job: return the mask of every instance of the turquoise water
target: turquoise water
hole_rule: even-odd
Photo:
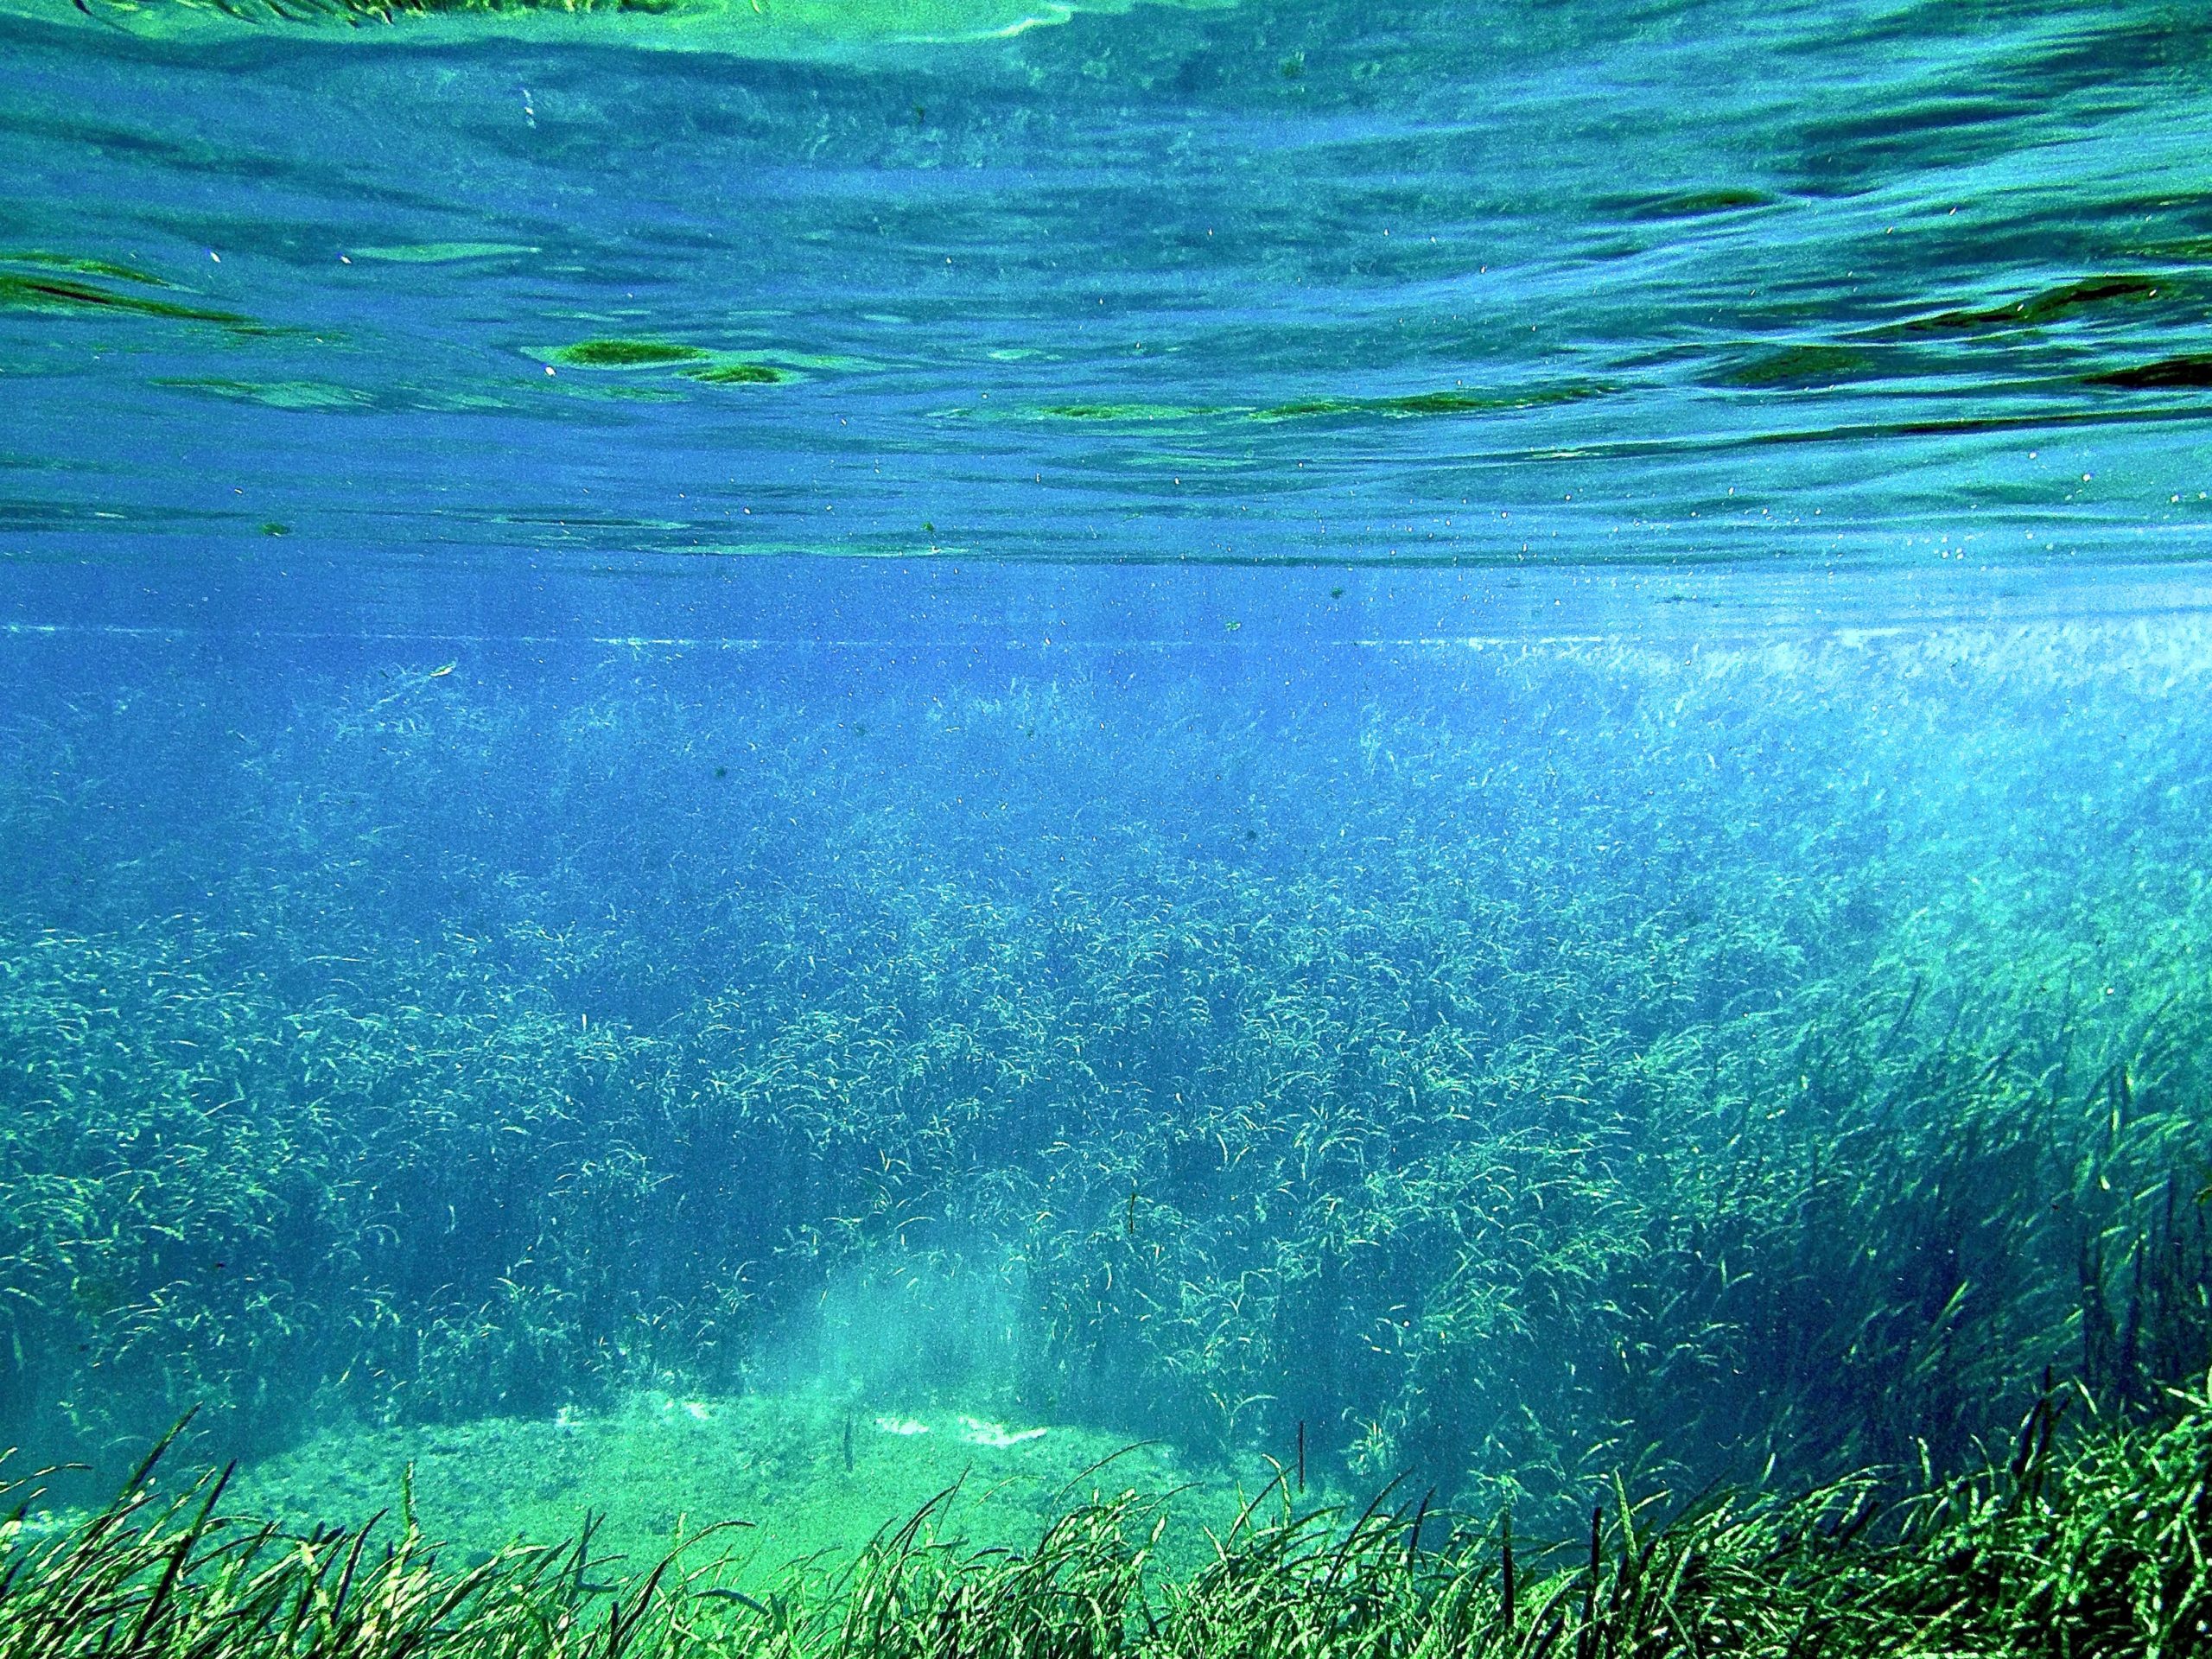
[[[1395,1477],[1446,1510],[1571,1532],[1615,1471],[1640,1495],[1973,1464],[2062,1389],[2110,1421],[2154,1418],[2212,1363],[2212,640],[2200,563],[2212,514],[2212,26],[2187,7],[2076,4],[1136,5],[1019,28],[1005,8],[361,17],[324,7],[7,3],[0,51],[0,1432],[78,1502],[192,1407],[191,1457],[244,1457],[238,1500],[319,1523],[355,1520],[415,1460],[433,1523],[486,1548],[612,1508],[611,1535],[649,1541],[728,1507],[801,1552],[847,1546],[969,1469],[1028,1527],[1107,1449],[1144,1439],[1143,1478],[1217,1505],[1273,1476],[1355,1502]]]
[[[1110,561],[1853,563],[2174,561],[2202,550],[2212,220],[2202,138],[2212,112],[2212,42],[2191,9],[2155,4],[1300,4],[1084,16],[997,41],[842,48],[779,62],[513,31],[420,42],[409,26],[248,25],[163,44],[54,4],[3,24],[9,550],[41,558],[219,543],[241,558],[266,526],[352,556],[846,554]],[[710,355],[622,370],[549,365],[563,348],[601,339],[651,340]],[[110,262],[166,288],[25,256]]]

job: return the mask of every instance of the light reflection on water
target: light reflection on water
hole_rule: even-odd
[[[1087,16],[1004,41],[776,60],[648,51],[517,29],[473,41],[276,26],[162,43],[53,18],[0,22],[0,162],[10,181],[0,277],[0,366],[10,409],[0,513],[6,555],[146,557],[151,544],[433,558],[823,553],[911,559],[1653,565],[1770,563],[2026,568],[2193,557],[2204,544],[2212,213],[2201,137],[2212,111],[2212,25],[2160,6],[1513,5],[1298,3]]]

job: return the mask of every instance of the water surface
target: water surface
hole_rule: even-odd
[[[378,560],[425,551],[1288,562],[1970,562],[2012,568],[2191,557],[2202,544],[2212,290],[2212,38],[2190,10],[2156,4],[1281,3],[1084,16],[1000,40],[826,43],[771,59],[704,49],[676,22],[233,22],[159,3],[130,14],[18,3],[0,27],[5,525],[16,556],[244,546],[263,534],[365,549]],[[155,39],[178,16],[216,22]]]

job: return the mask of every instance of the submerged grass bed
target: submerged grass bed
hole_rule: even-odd
[[[1850,1480],[1789,1499],[1712,1493],[1667,1516],[1616,1486],[1591,1509],[1588,1538],[1533,1548],[1504,1516],[1482,1525],[1378,1502],[1357,1514],[1297,1510],[1272,1490],[1225,1528],[1205,1561],[1180,1574],[1160,1571],[1158,1505],[1128,1490],[1079,1498],[1017,1547],[974,1548],[949,1529],[939,1502],[881,1531],[854,1557],[800,1567],[747,1590],[731,1583],[727,1534],[708,1529],[651,1562],[605,1560],[588,1527],[574,1542],[467,1554],[439,1545],[411,1506],[372,1524],[292,1530],[232,1516],[219,1478],[166,1497],[144,1468],[104,1514],[61,1532],[0,1529],[0,1656],[16,1659],[239,1659],[313,1655],[321,1659],[552,1659],[553,1656],[764,1655],[850,1659],[1126,1655],[1179,1659],[1591,1656],[1732,1655],[1870,1659],[1872,1656],[2177,1656],[2202,1650],[2212,1630],[2212,1410],[2196,1395],[2154,1428],[2098,1424],[2076,1440],[2053,1434],[2064,1396],[2044,1395],[2022,1426],[2017,1447],[1978,1473],[1885,1500],[1876,1480]]]
[[[2117,1423],[2145,1420],[2212,1362],[2212,890],[2201,865],[2212,821],[2212,652],[2191,629],[1656,654],[1576,646],[1462,653],[1293,702],[1086,679],[750,684],[728,655],[633,657],[512,683],[477,656],[299,685],[295,696],[96,660],[0,729],[0,1443],[99,1466],[60,1496],[81,1503],[184,1406],[202,1403],[210,1452],[267,1459],[341,1421],[470,1446],[503,1422],[613,1421],[641,1389],[707,1402],[835,1379],[843,1399],[931,1401],[1002,1423],[1169,1442],[1186,1470],[1306,1457],[1316,1487],[1365,1491],[1400,1473],[1438,1503],[1563,1534],[1610,1469],[1644,1491],[1773,1478],[1805,1486],[1873,1465],[1968,1469],[2055,1377]],[[539,1537],[576,1523],[566,1487],[516,1526]]]

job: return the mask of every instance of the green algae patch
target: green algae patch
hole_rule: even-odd
[[[137,268],[101,259],[33,250],[0,252],[0,264],[29,266],[162,288],[175,286],[164,278]]]
[[[2212,388],[2212,354],[2189,354],[2165,359],[2135,366],[2084,377],[2086,385],[2133,390]]]
[[[86,282],[60,276],[0,270],[0,309],[83,315],[126,315],[166,320],[214,323],[234,328],[251,327],[251,320],[240,314],[120,292]]]
[[[835,57],[872,47],[1001,40],[1088,13],[1127,14],[1139,0],[0,0],[0,11],[49,22],[86,22],[152,38],[219,37],[280,29],[436,45],[496,35],[613,43],[653,49],[695,50],[787,60]],[[1236,0],[1154,0],[1185,10],[1224,10]]]
[[[1792,346],[1763,353],[1729,366],[1717,377],[1721,384],[1754,389],[1796,390],[1820,388],[1868,377],[1875,367],[1874,359],[1866,353],[1848,347],[1821,344]]]
[[[1254,411],[1250,418],[1269,421],[1322,417],[1410,418],[1484,414],[1571,404],[1611,393],[1615,388],[1596,384],[1579,384],[1496,391],[1457,390],[1379,397],[1327,397],[1288,403]]]
[[[2050,289],[2010,304],[1980,308],[1958,308],[1900,324],[1904,332],[1968,332],[2005,327],[2040,326],[2063,320],[2083,309],[2149,301],[2174,286],[2172,280],[2132,274],[2091,276]]]
[[[1726,187],[1616,200],[1599,205],[1620,211],[1631,219],[1661,221],[1713,216],[1777,205],[1783,199],[1768,192],[1752,188]]]
[[[550,353],[547,360],[562,366],[588,368],[625,368],[658,367],[706,359],[712,354],[699,347],[652,340],[595,339],[558,348]]]
[[[653,338],[594,338],[556,348],[532,349],[527,354],[550,366],[594,371],[649,372],[665,370],[697,385],[721,387],[765,386],[804,381],[812,370],[856,370],[873,366],[858,359],[836,356],[785,353],[743,353],[719,350]]]
[[[351,250],[353,257],[385,263],[435,264],[537,254],[541,250],[537,246],[508,243],[455,241],[359,247]]]
[[[749,360],[684,370],[685,378],[704,384],[720,385],[772,385],[800,378],[791,372],[763,363]]]

